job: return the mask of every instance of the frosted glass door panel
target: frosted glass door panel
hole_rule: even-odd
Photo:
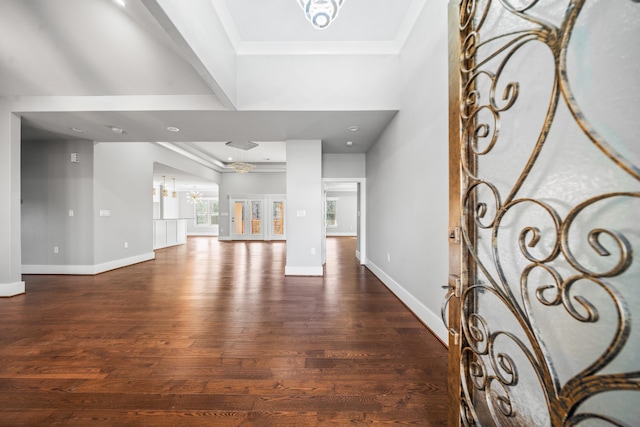
[[[462,321],[460,358],[462,395],[459,404],[463,424],[489,426],[586,426],[637,425],[640,415],[640,267],[640,92],[640,2],[632,0],[566,1],[535,0],[463,1],[460,8],[462,58],[460,65],[461,84],[462,176],[467,188],[462,193],[462,244],[469,254],[461,292]]]
[[[243,237],[245,234],[245,201],[235,201],[233,204],[233,217],[232,221],[233,231],[234,237]]]
[[[250,235],[255,238],[259,237],[262,238],[263,232],[262,224],[263,220],[263,214],[262,210],[263,202],[254,200],[250,202],[251,210],[251,218],[250,225],[251,223]]]
[[[272,228],[271,232],[273,240],[274,239],[284,238],[284,201],[272,201]]]

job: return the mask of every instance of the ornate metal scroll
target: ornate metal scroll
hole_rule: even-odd
[[[640,421],[640,322],[640,267],[633,257],[640,248],[640,166],[632,150],[640,145],[640,133],[635,133],[635,141],[617,137],[614,128],[581,102],[597,80],[579,77],[592,70],[587,60],[597,60],[587,46],[594,36],[584,15],[588,13],[619,13],[618,25],[640,26],[640,4],[634,0],[555,0],[462,0],[460,7],[460,53],[462,159],[461,169],[467,186],[462,195],[462,236],[469,260],[462,288],[461,401],[460,414],[462,425],[544,425],[561,426],[602,425],[625,426]],[[640,93],[634,93],[623,107],[635,109],[636,121],[640,121]],[[638,39],[629,42],[631,62],[640,69]],[[599,99],[616,107],[615,99]],[[549,75],[545,85],[537,74]]]

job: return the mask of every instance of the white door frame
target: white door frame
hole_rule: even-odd
[[[355,256],[358,258],[361,265],[365,265],[367,260],[366,255],[366,190],[366,178],[323,178],[323,206],[327,205],[324,199],[326,199],[325,183],[331,182],[334,183],[338,182],[347,183],[358,183],[358,195],[359,201],[358,222],[358,231],[359,251],[357,248]],[[323,260],[326,252],[326,245],[323,245]],[[323,243],[326,242],[326,233],[323,233]],[[325,227],[326,217],[322,220],[323,227]]]
[[[237,240],[241,239],[244,240],[246,235],[246,230],[247,226],[246,219],[248,208],[248,199],[244,198],[233,198],[229,200],[229,225],[230,233],[229,233],[231,240]],[[235,214],[236,216],[235,207],[236,203],[242,203],[243,207],[243,214],[241,220],[243,224],[243,230],[244,230],[242,235],[236,234],[235,229],[236,221]]]
[[[283,236],[274,236],[271,229],[272,223],[272,202],[277,201],[282,201],[285,205],[285,213],[286,211],[286,196],[281,194],[238,194],[238,195],[228,195],[229,205],[229,240],[262,240],[266,241],[275,240],[286,240],[286,226],[287,220],[286,215],[282,217],[283,222],[284,232]],[[251,212],[251,202],[256,201],[262,203],[262,214],[261,235],[250,235],[251,226],[250,222]],[[243,202],[245,213],[243,220],[245,223],[245,234],[241,236],[235,234],[234,228],[235,202]]]
[[[249,198],[236,198],[230,199],[231,214],[230,217],[230,236],[232,240],[264,240],[265,236],[264,227],[265,223],[264,216],[264,212],[265,202],[263,198],[255,197]],[[251,234],[251,228],[252,206],[253,202],[259,202],[261,205],[261,234]],[[243,203],[243,216],[242,220],[244,224],[244,234],[241,236],[235,233],[235,203]]]
[[[285,218],[286,206],[286,197],[282,195],[268,195],[265,200],[265,205],[266,207],[264,212],[265,224],[265,240],[286,240],[286,227],[287,219]],[[281,219],[283,223],[283,235],[273,235],[273,202],[283,202],[283,208],[282,217]]]

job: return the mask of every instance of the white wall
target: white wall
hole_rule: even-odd
[[[446,233],[448,221],[448,101],[447,1],[427,2],[401,53],[400,60],[400,85],[401,89],[400,112],[366,155],[367,175],[367,266],[387,284],[417,316],[445,341],[446,332],[439,319],[439,310],[444,294],[441,286],[447,284],[448,247]]]
[[[95,160],[94,181],[95,213],[96,217],[94,230],[95,236],[95,263],[101,264],[138,256],[153,258],[153,230],[152,226],[153,210],[151,192],[153,184],[153,153],[156,147],[148,143],[96,143],[94,149]],[[110,211],[110,216],[98,216],[101,210]],[[128,242],[128,248],[124,248],[124,242]]]
[[[175,219],[180,218],[180,211],[178,195],[176,195],[175,199],[172,195],[173,191],[171,185],[167,185],[168,196],[166,197],[160,196],[160,210],[162,219]],[[162,190],[161,188],[160,194],[162,194]]]
[[[357,192],[337,191],[329,191],[326,195],[328,199],[331,198],[335,198],[337,203],[336,206],[337,212],[337,227],[327,227],[326,232],[327,236],[357,236]]]
[[[285,275],[298,275],[319,276],[323,275],[322,258],[323,243],[322,234],[323,223],[322,213],[322,171],[321,140],[298,140],[287,141],[286,148],[287,166],[286,181],[287,189],[286,224],[287,246]]]
[[[38,272],[37,266],[60,265],[79,265],[86,266],[94,264],[94,246],[93,233],[86,231],[93,229],[94,214],[93,203],[93,141],[81,140],[60,140],[56,141],[31,141],[22,143],[21,215],[22,221],[22,264],[28,266],[29,272]],[[76,163],[71,163],[71,153],[78,153],[80,160]],[[54,253],[53,247],[58,248],[58,252]]]
[[[277,173],[249,173],[245,174],[231,173],[223,173],[221,179],[219,189],[219,199],[220,219],[219,234],[220,238],[229,238],[230,234],[229,225],[229,196],[249,195],[280,194],[285,194],[287,190],[287,182],[286,173],[279,172]]]
[[[322,154],[322,178],[366,178],[366,155],[363,153],[353,153],[351,154]]]
[[[190,0],[186,8],[184,3],[171,0],[142,0],[145,5],[158,21],[167,31],[195,69],[208,84],[221,101],[229,107],[236,102],[236,51],[224,28],[216,12],[211,0]]]
[[[97,264],[112,265],[117,262],[128,263],[153,257],[153,201],[151,195],[153,184],[153,170],[155,162],[216,182],[220,180],[220,174],[158,145],[150,143],[133,143],[129,142],[119,143],[96,143],[94,151],[95,161],[95,210],[110,210],[111,217],[97,217],[95,229],[95,260]],[[128,248],[124,248],[124,242],[128,242]]]
[[[215,182],[219,178],[219,174],[158,145],[151,143],[96,143],[89,141],[47,141],[42,143],[27,143],[24,158],[25,179],[23,187],[27,201],[24,212],[26,224],[23,228],[25,260],[24,272],[51,274],[93,274],[154,258],[153,247],[153,201],[152,194],[154,161]],[[80,164],[70,164],[70,152],[80,152]],[[54,246],[58,246],[61,253],[52,255]],[[74,217],[68,217],[69,208],[74,210]]]
[[[397,109],[398,103],[397,90],[398,72],[398,55],[312,55],[238,55],[237,60],[237,107],[242,110],[347,110],[390,110]]]

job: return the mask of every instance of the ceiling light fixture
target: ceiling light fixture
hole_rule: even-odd
[[[163,180],[162,191],[161,193],[163,197],[168,197],[168,191],[166,189],[166,177],[164,176],[162,176]]]
[[[202,194],[194,189],[197,187],[195,185],[193,190],[187,193],[187,199],[190,204],[195,204],[199,201],[202,196]]]
[[[173,179],[173,187],[172,198],[177,198],[176,184],[176,180],[175,178],[171,178]]]
[[[71,130],[75,132],[81,133],[85,131],[84,130],[79,128],[74,127],[70,127]]]
[[[344,0],[297,0],[304,11],[307,18],[316,29],[321,30],[327,28],[336,18]]]
[[[249,172],[255,168],[255,165],[250,163],[244,162],[235,162],[229,165],[232,169],[233,169],[238,173],[244,174]]]
[[[348,141],[347,140],[346,145],[350,147],[354,145],[353,141]]]
[[[112,132],[117,134],[121,134],[125,133],[124,130],[124,129],[113,126],[110,126],[110,128]]]
[[[241,150],[240,152],[241,154],[240,159],[244,161],[242,153],[244,150],[245,152],[258,146],[258,144],[251,141],[228,141],[225,145]],[[243,161],[236,161],[227,165],[236,171],[234,172],[243,174],[249,172],[255,168],[255,164]],[[228,158],[231,159],[231,157]]]
[[[357,132],[360,129],[359,126],[353,125],[355,126],[351,126],[347,129],[353,132]]]
[[[177,127],[171,126],[166,127],[167,130],[171,132],[178,132],[181,130]]]

